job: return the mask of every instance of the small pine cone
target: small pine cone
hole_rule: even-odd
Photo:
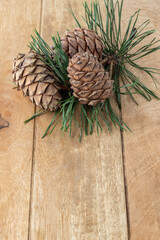
[[[77,53],[82,53],[87,52],[95,56],[100,60],[102,57],[103,45],[101,41],[99,36],[92,30],[84,28],[76,28],[72,31],[74,32],[68,31],[66,31],[65,36],[65,38],[61,39],[61,41],[62,47],[65,53],[71,58]]]
[[[17,86],[17,90],[22,90],[24,95],[25,96],[29,96],[30,100],[37,105],[47,110],[54,111],[56,111],[60,105],[59,100],[60,102],[61,98],[59,91],[60,87],[56,84],[56,81],[55,76],[51,69],[48,68],[45,63],[41,60],[41,56],[40,55],[32,51],[27,54],[20,54],[15,58],[13,66],[13,81]]]
[[[73,95],[77,98],[78,98],[80,103],[83,104],[87,104],[93,106],[100,102],[102,103],[103,102],[112,95],[113,91],[113,85],[114,81],[110,79],[109,72],[106,72],[104,68],[101,63],[97,60],[97,58],[92,55],[90,55],[87,53],[80,54],[78,53],[71,59],[70,60],[69,65],[67,69],[69,75],[71,87],[73,90]]]

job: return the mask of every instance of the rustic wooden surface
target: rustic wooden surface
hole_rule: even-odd
[[[24,99],[21,93],[13,90],[12,77],[11,73],[13,60],[17,53],[18,52],[22,52],[27,50],[26,46],[31,33],[34,28],[39,28],[40,11],[41,5],[39,0],[28,0],[23,2],[15,0],[0,0],[0,50],[1,54],[0,65],[0,105],[1,123],[8,121],[10,127],[1,128],[0,131],[0,239],[4,240],[15,239],[27,239],[28,231],[29,206],[30,198],[30,186],[32,157],[33,133],[33,123],[27,126],[24,125],[24,121],[28,116],[33,114],[34,110],[28,99]]]
[[[132,134],[124,133],[124,157],[127,191],[127,195],[129,219],[129,226],[131,238],[133,240],[160,240],[160,149],[159,145],[160,141],[160,102],[153,100],[150,102],[146,102],[142,97],[137,97],[139,104],[138,108],[127,96],[123,101],[123,107],[122,112],[123,120],[128,123],[132,130]],[[160,34],[160,29],[159,18],[160,14],[159,1],[155,0],[150,4],[150,1],[144,0],[146,1],[136,1],[136,6],[134,1],[129,1],[129,8],[126,4],[126,17],[131,15],[132,11],[136,11],[138,7],[142,8],[140,22],[144,21],[144,19],[150,18],[151,22],[151,27],[157,29],[156,37],[159,38]],[[145,63],[141,59],[141,64],[147,65],[151,65],[158,68],[160,67],[160,53],[149,56]],[[148,86],[159,94],[159,87],[157,91],[152,81],[149,77],[139,71],[136,72]]]
[[[64,29],[72,27],[74,21],[66,9],[67,1],[51,0],[30,0],[26,1],[14,0],[0,0],[0,43],[1,57],[0,64],[1,68],[0,83],[0,239],[5,240],[106,240],[123,240],[127,239],[136,240],[159,240],[160,230],[160,152],[159,144],[160,140],[160,106],[158,101],[147,102],[138,96],[139,107],[135,106],[128,97],[123,98],[122,114],[123,120],[132,128],[132,133],[125,133],[121,134],[118,128],[110,134],[104,131],[98,137],[96,133],[91,137],[84,137],[82,143],[78,143],[77,132],[73,130],[73,137],[69,140],[67,135],[63,135],[57,129],[54,134],[42,140],[41,137],[52,116],[49,114],[38,119],[34,122],[24,125],[23,121],[33,114],[34,108],[28,99],[23,98],[22,93],[12,89],[12,78],[11,74],[12,62],[17,53],[27,51],[27,43],[30,39],[30,35],[36,27],[44,38],[51,44],[50,35],[59,31],[62,36]],[[142,8],[140,22],[150,17],[152,27],[158,30],[155,35],[160,36],[159,15],[160,17],[159,0],[153,0],[152,4],[147,0],[143,1],[125,0],[123,26],[133,11]],[[147,58],[146,63],[159,67],[160,63],[159,54]],[[82,15],[82,7],[79,1],[69,0],[78,15]],[[153,85],[146,75],[137,72],[148,85],[155,90]]]

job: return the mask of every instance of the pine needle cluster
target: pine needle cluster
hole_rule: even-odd
[[[114,92],[119,109],[121,109],[121,97],[128,94],[137,105],[138,104],[134,96],[136,94],[142,95],[146,100],[150,101],[152,98],[159,99],[159,97],[142,82],[139,77],[134,74],[134,71],[129,70],[128,65],[136,69],[143,71],[151,77],[155,85],[160,83],[156,79],[155,75],[160,73],[158,68],[140,66],[136,61],[152,53],[157,52],[160,48],[159,41],[154,38],[146,44],[143,44],[147,38],[155,33],[155,30],[145,30],[151,21],[147,20],[138,26],[138,21],[140,10],[136,11],[130,18],[126,30],[125,34],[122,34],[122,20],[123,0],[122,1],[104,0],[105,18],[104,20],[102,16],[102,12],[99,1],[95,1],[88,5],[87,1],[83,3],[85,15],[82,17],[88,28],[95,31],[100,37],[104,45],[103,57],[102,62],[107,72],[110,71],[114,80]],[[118,125],[121,130],[130,130],[126,124],[121,120],[114,110],[110,99],[106,99],[105,103],[100,103],[95,106],[82,105],[80,106],[79,119],[76,121],[75,113],[79,104],[77,99],[72,95],[67,70],[69,59],[62,49],[60,36],[52,37],[53,43],[52,49],[42,38],[36,30],[34,36],[31,36],[32,40],[29,44],[30,48],[41,55],[44,62],[53,70],[56,75],[58,82],[62,87],[63,100],[62,100],[60,109],[53,113],[53,117],[43,136],[44,137],[48,132],[52,133],[57,124],[61,121],[61,128],[64,132],[69,131],[69,136],[71,136],[72,126],[73,120],[81,133],[79,139],[81,140],[83,129],[86,135],[92,134],[94,127],[98,130],[96,131],[102,130],[101,121],[104,121],[109,131],[111,131],[110,123],[113,122],[114,126]],[[68,8],[75,20],[77,26],[81,28],[81,24],[74,14],[74,10],[69,6]],[[46,112],[41,109],[25,122],[27,123],[32,119]]]

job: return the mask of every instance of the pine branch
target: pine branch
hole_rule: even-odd
[[[119,108],[121,109],[121,98],[125,95],[129,95],[136,104],[138,104],[134,96],[138,94],[142,95],[146,100],[150,101],[152,98],[159,99],[159,97],[143,83],[142,83],[140,78],[135,75],[132,71],[127,68],[127,65],[142,71],[149,75],[155,84],[160,84],[155,75],[159,73],[159,69],[150,66],[146,67],[139,65],[138,60],[156,52],[160,49],[159,42],[155,37],[147,43],[143,44],[147,38],[155,33],[155,30],[146,30],[146,28],[149,24],[149,19],[140,25],[138,25],[138,21],[140,10],[137,10],[130,18],[124,35],[122,38],[122,20],[123,0],[122,1],[104,0],[103,8],[106,12],[106,18],[103,20],[102,11],[99,1],[93,1],[90,5],[85,1],[83,4],[85,13],[83,19],[87,25],[88,28],[94,30],[100,37],[104,45],[103,58],[101,63],[105,66],[106,71],[110,71],[110,75],[114,80],[114,91]],[[31,49],[41,55],[41,58],[54,73],[59,81],[61,86],[63,99],[61,102],[61,108],[53,113],[53,117],[46,130],[43,136],[44,138],[47,134],[51,134],[58,124],[63,132],[69,132],[70,138],[72,134],[72,127],[74,122],[79,132],[79,140],[81,141],[84,131],[85,135],[92,134],[96,127],[98,135],[102,128],[102,122],[104,122],[108,130],[111,131],[111,123],[120,128],[121,130],[130,131],[129,127],[121,120],[115,112],[110,99],[106,99],[105,103],[99,103],[95,106],[81,105],[79,111],[78,108],[79,104],[78,99],[73,96],[72,91],[70,87],[67,69],[69,58],[63,51],[59,34],[56,37],[52,36],[53,44],[52,49],[42,38],[36,30],[29,45]],[[70,5],[69,5],[68,9],[74,18],[78,27],[81,27],[81,24],[75,15]],[[41,110],[24,122],[26,123],[42,114],[46,113],[46,111]],[[78,120],[75,119],[75,112],[80,111]]]
[[[90,6],[86,1],[83,4],[85,13],[82,18],[86,23],[88,28],[96,31],[100,36],[103,42],[105,47],[103,53],[104,58],[102,62],[104,62],[107,71],[109,67],[106,64],[108,57],[113,58],[115,62],[115,69],[116,73],[114,75],[115,85],[114,87],[118,106],[121,108],[121,100],[120,95],[128,94],[137,105],[133,94],[138,93],[145,97],[149,102],[153,98],[159,99],[159,97],[151,90],[141,82],[141,80],[125,67],[125,63],[127,63],[133,67],[142,71],[148,74],[152,79],[155,85],[160,84],[155,75],[160,73],[160,69],[149,67],[145,67],[141,66],[136,62],[141,58],[143,58],[160,50],[159,40],[154,37],[148,44],[141,45],[147,38],[155,33],[154,29],[149,30],[145,30],[148,25],[149,25],[150,21],[149,19],[142,23],[143,24],[138,25],[138,21],[140,9],[135,12],[130,18],[123,39],[122,38],[122,20],[123,0],[121,2],[117,0],[114,5],[113,0],[104,0],[104,5],[106,17],[105,21],[102,20],[102,15],[99,1],[93,1]],[[125,94],[120,92],[120,83],[119,85],[120,78],[126,90]],[[125,87],[126,82],[133,85],[133,88]],[[78,21],[72,9],[71,13],[76,21]],[[131,89],[135,90],[134,93]],[[115,16],[118,16],[117,20]]]
[[[47,64],[53,71],[57,76],[61,85],[65,85],[68,86],[68,82],[69,80],[67,71],[67,67],[69,62],[69,58],[68,57],[64,52],[62,48],[59,34],[56,34],[59,36],[55,37],[52,37],[53,43],[53,48],[49,47],[49,46],[42,38],[36,30],[34,36],[31,36],[32,40],[29,45],[30,48],[42,56],[41,60]]]

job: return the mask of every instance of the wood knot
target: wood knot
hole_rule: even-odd
[[[0,129],[4,128],[9,127],[9,122],[5,120],[1,117],[1,113],[0,115]]]

